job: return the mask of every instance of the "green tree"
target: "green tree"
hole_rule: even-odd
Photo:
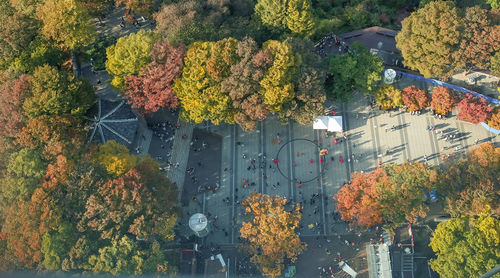
[[[14,58],[9,66],[11,68],[26,73],[34,73],[35,68],[43,66],[47,64],[54,67],[58,67],[62,64],[64,57],[63,51],[47,41],[44,37],[39,35],[40,36],[35,37],[20,54],[19,56]]]
[[[500,1],[498,0],[487,0],[486,3],[490,5],[493,8],[491,9],[496,9],[500,8]]]
[[[142,268],[144,261],[144,257],[137,244],[126,236],[120,237],[122,238],[112,240],[110,245],[104,247],[99,249],[99,255],[91,255],[88,260],[90,266],[90,270],[96,274],[99,273],[109,273],[113,275],[122,275],[133,274],[138,275],[142,274]]]
[[[37,11],[37,15],[42,23],[42,27],[41,32],[47,39],[51,39],[69,49],[74,50],[92,43],[96,37],[96,33],[95,28],[91,21],[86,9],[76,0],[45,0],[43,4]]]
[[[384,109],[390,109],[396,107],[402,107],[403,105],[403,101],[402,94],[401,90],[398,89],[391,85],[384,85],[378,89],[375,96],[376,102],[376,104]]]
[[[271,40],[264,43],[263,48],[265,50],[269,50],[273,57],[273,62],[263,78],[260,82],[261,87],[260,92],[263,95],[264,103],[268,105],[271,112],[277,112],[281,110],[284,103],[288,102],[295,97],[295,93],[294,86],[292,82],[297,70],[296,58],[291,45],[287,42],[282,42]]]
[[[500,76],[500,51],[498,51],[493,55],[491,56],[490,61],[490,69],[494,75],[495,74],[496,76]]]
[[[96,155],[95,160],[105,167],[108,173],[116,177],[122,175],[130,170],[136,166],[138,162],[138,157],[130,154],[128,148],[120,144],[113,140],[109,140],[103,145],[99,146],[99,151]]]
[[[453,1],[433,1],[413,13],[402,21],[402,28],[396,37],[397,46],[400,50],[404,59],[404,63],[412,69],[417,70],[426,77],[439,77],[444,76],[449,73],[451,64],[453,63],[452,55],[459,45],[461,35],[460,33],[462,22],[457,9]]]
[[[44,0],[11,0],[7,1],[3,1],[5,2],[9,2],[16,11],[29,17],[30,17],[34,18],[37,11],[37,7],[42,4]]]
[[[11,202],[19,198],[29,198],[36,187],[40,186],[40,183],[45,173],[48,163],[43,158],[39,150],[38,150],[24,148],[19,151],[11,155],[10,161],[7,169],[8,177],[2,187],[3,198],[8,198]],[[3,186],[9,187],[4,189]]]
[[[8,1],[4,1],[0,7],[0,22],[9,22],[0,29],[0,68],[5,68],[12,63],[15,58],[21,55],[22,52],[26,51],[26,46],[30,44],[32,40],[36,37],[39,27],[39,23],[34,19],[15,11],[8,3]]]
[[[346,101],[352,98],[354,91],[359,91],[366,95],[375,93],[379,85],[383,69],[383,64],[381,60],[377,55],[373,55],[358,42],[354,42],[350,47],[350,52],[339,55],[331,55],[328,57],[329,73],[330,75],[327,81],[327,92],[329,96],[339,100]]]
[[[111,46],[106,49],[107,56],[106,69],[113,77],[111,84],[120,89],[124,87],[124,76],[134,75],[136,76],[142,73],[145,68],[151,61],[149,54],[158,38],[152,31],[148,31],[140,30],[139,32],[131,34],[127,36],[119,38],[116,44]]]
[[[439,224],[430,241],[430,245],[438,257],[435,259],[431,259],[429,263],[432,269],[439,273],[440,276],[445,278],[458,277],[478,277],[490,270],[500,263],[500,255],[498,251],[500,248],[500,221],[492,216],[482,215],[478,217],[467,217],[453,218],[445,222]]]
[[[260,18],[262,22],[266,25],[283,29],[286,27],[286,23],[287,11],[288,8],[287,3],[289,1],[283,0],[259,0],[255,6],[255,12]]]
[[[70,249],[73,245],[74,241],[74,228],[69,222],[63,222],[57,229],[57,230],[45,233],[42,237],[41,247],[41,251],[43,255],[43,259],[42,263],[48,270],[55,271],[60,270],[63,259],[67,256]]]
[[[53,67],[46,65],[41,67],[37,67],[30,80],[31,88],[30,92],[23,105],[24,111],[29,118],[34,118],[43,115],[60,115],[69,113],[75,115],[83,115],[96,99],[92,85],[88,81],[76,79],[74,75],[60,71]]]

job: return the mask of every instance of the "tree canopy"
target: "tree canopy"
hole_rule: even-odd
[[[252,219],[247,222],[243,222],[240,230],[241,236],[248,242],[244,247],[251,256],[250,260],[257,265],[263,275],[273,277],[280,276],[284,268],[284,258],[286,257],[293,262],[297,259],[297,255],[305,249],[305,244],[300,239],[296,233],[301,217],[301,207],[297,206],[290,212],[285,209],[284,205],[286,200],[278,196],[270,196],[253,191],[251,195],[244,199],[241,204],[246,213],[251,215]]]
[[[291,0],[287,1],[277,0],[258,0],[255,6],[255,11],[263,23],[270,26],[282,29],[287,29],[294,33],[301,35],[306,35],[313,29],[315,24],[312,7],[312,4],[310,0]]]
[[[86,80],[82,80],[76,79],[74,75],[68,73],[47,65],[36,68],[30,80],[30,90],[23,105],[24,110],[27,117],[32,118],[42,115],[60,115],[64,114],[83,115],[94,102],[96,98],[92,85]]]
[[[176,47],[167,42],[157,42],[153,48],[150,54],[152,61],[147,67],[144,73],[138,76],[133,75],[125,77],[126,89],[124,93],[132,107],[140,110],[142,114],[147,114],[155,112],[164,107],[171,108],[177,108],[179,104],[178,99],[172,89],[174,80],[179,76],[182,65],[182,60],[185,48],[181,45]]]
[[[437,258],[430,260],[429,264],[433,270],[439,273],[441,277],[479,277],[493,268],[500,263],[500,255],[498,251],[500,248],[500,221],[492,216],[481,215],[478,217],[465,217],[453,218],[445,222],[439,224],[431,239],[430,244],[434,252],[436,252]]]
[[[350,47],[349,52],[339,55],[329,55],[328,60],[329,70],[328,68],[329,77],[327,81],[327,95],[337,100],[343,101],[347,101],[351,99],[355,91],[359,91],[366,95],[370,94],[374,94],[379,86],[379,83],[382,77],[383,65],[381,60],[377,55],[373,55],[358,42],[354,42]]]
[[[451,90],[446,87],[440,86],[439,86],[432,90],[432,97],[431,106],[434,111],[439,114],[445,115],[451,111],[455,105],[456,101],[455,97],[452,93]]]
[[[486,100],[483,98],[476,97],[471,94],[466,94],[458,104],[459,109],[458,118],[459,120],[466,121],[476,124],[483,122],[488,118],[490,111],[491,113],[491,108],[487,104]]]
[[[124,80],[126,76],[134,75],[136,76],[144,72],[144,70],[151,61],[151,57],[149,55],[157,39],[157,35],[150,31],[141,30],[118,39],[116,44],[111,46],[106,49],[107,56],[106,69],[113,77],[111,84],[119,89],[123,89],[125,85]]]
[[[429,104],[427,93],[425,90],[416,87],[416,86],[412,85],[403,89],[402,94],[403,99],[403,103],[407,106],[410,111],[418,111],[428,106]]]
[[[51,39],[69,49],[74,50],[92,43],[96,37],[95,27],[91,21],[87,11],[77,0],[44,0],[42,5],[38,8],[37,13],[38,18],[41,20],[42,24],[41,32],[47,39]]]
[[[389,109],[397,107],[402,107],[404,103],[403,104],[403,99],[401,90],[398,89],[391,85],[384,85],[378,89],[375,96],[376,102],[376,104],[384,109]]]

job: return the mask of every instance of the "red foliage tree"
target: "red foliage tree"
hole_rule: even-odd
[[[181,45],[176,47],[167,42],[157,42],[153,48],[150,54],[153,61],[149,64],[145,73],[139,76],[129,76],[125,78],[127,89],[125,92],[126,97],[133,108],[137,108],[141,113],[146,114],[153,113],[163,107],[174,108],[178,107],[179,103],[178,99],[172,89],[173,81],[177,78],[182,67],[184,50],[184,46]]]
[[[404,103],[408,108],[409,110],[413,111],[417,111],[422,109],[428,106],[428,97],[426,91],[418,88],[414,86],[410,86],[404,89],[402,94]]]
[[[343,221],[350,221],[355,224],[362,227],[370,227],[382,223],[381,206],[378,201],[379,193],[377,190],[377,184],[381,182],[389,183],[389,181],[386,173],[383,168],[379,168],[369,173],[353,173],[352,176],[351,183],[344,185],[334,197],[337,202],[337,208],[341,215]]]
[[[458,119],[463,121],[467,121],[476,124],[483,122],[488,118],[490,111],[491,113],[491,108],[487,106],[486,100],[482,98],[475,97],[471,94],[466,94],[462,100],[457,104],[460,110],[458,114]]]
[[[7,81],[0,86],[0,136],[14,137],[18,134],[22,127],[23,122],[25,119],[22,108],[22,104],[26,94],[29,89],[29,81],[28,76],[24,75],[15,80]]]
[[[453,108],[455,104],[455,98],[451,93],[450,89],[449,89],[445,87],[439,86],[432,91],[432,98],[431,105],[432,109],[436,111],[436,113],[444,115],[451,111]]]

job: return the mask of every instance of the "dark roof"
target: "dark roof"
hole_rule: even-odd
[[[382,42],[381,50],[391,53],[391,52],[400,54],[400,52],[396,47],[395,35],[397,35],[397,31],[392,30],[376,26],[371,27],[346,33],[339,35],[340,38],[348,45],[352,44],[354,41],[358,41],[364,46],[369,49],[378,49],[378,43]]]
[[[121,144],[130,147],[134,139],[138,125],[138,121],[136,116],[129,105],[124,101],[113,102],[99,98],[95,105],[89,109],[88,115],[86,118],[91,121],[92,128],[91,128],[89,136],[89,142],[104,144],[109,140],[114,140]]]

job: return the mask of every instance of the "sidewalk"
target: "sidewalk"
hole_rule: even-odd
[[[179,200],[181,199],[183,188],[186,170],[189,154],[190,143],[192,139],[192,137],[194,126],[191,124],[183,121],[179,119],[178,123],[181,124],[179,128],[176,132],[174,137],[173,144],[171,162],[172,166],[168,169],[167,174],[168,179],[172,182],[176,184],[178,188]],[[185,135],[188,137],[185,139],[181,138]]]

